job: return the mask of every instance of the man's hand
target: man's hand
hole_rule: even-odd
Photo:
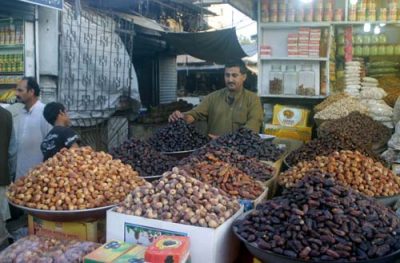
[[[169,117],[168,121],[170,122],[174,122],[180,119],[184,119],[185,118],[184,114],[179,111],[174,111]]]

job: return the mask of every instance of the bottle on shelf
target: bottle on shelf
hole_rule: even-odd
[[[298,74],[298,82],[297,95],[312,96],[316,95],[315,94],[315,73],[312,68],[312,66],[308,64],[301,65],[301,69]]]
[[[271,70],[269,74],[269,93],[272,94],[283,94],[283,73],[281,69],[281,65],[272,65],[271,68]]]
[[[298,84],[298,76],[295,65],[288,65],[284,74],[284,79],[283,84],[284,90],[284,94],[291,95],[295,95]]]

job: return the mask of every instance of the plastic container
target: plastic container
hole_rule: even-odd
[[[269,93],[272,94],[283,94],[283,73],[281,69],[281,65],[272,65],[271,68],[269,79]]]
[[[394,55],[394,45],[387,45],[385,49],[386,51],[386,55],[390,56],[393,55]]]
[[[298,87],[297,94],[302,95],[306,95],[302,93],[304,92],[300,92],[298,91],[305,90],[307,95],[308,93],[310,96],[313,92],[315,95],[315,73],[313,70],[311,65],[304,64],[306,65],[302,65],[301,69],[298,74]]]
[[[286,70],[284,74],[284,80],[283,84],[284,88],[284,94],[290,94],[292,95],[296,94],[296,91],[298,83],[298,74],[297,74],[295,65],[288,65]]]

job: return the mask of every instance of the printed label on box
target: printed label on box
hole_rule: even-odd
[[[133,224],[129,223],[125,223],[124,232],[124,240],[125,242],[137,244],[147,246],[151,244],[155,239],[162,235],[173,236],[187,236],[187,233],[163,230],[156,228],[140,225]]]

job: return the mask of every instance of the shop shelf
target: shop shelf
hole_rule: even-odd
[[[328,96],[324,95],[309,96],[299,95],[294,95],[276,94],[269,94],[265,95],[260,95],[261,98],[290,98],[297,99],[301,98],[308,99],[324,99]]]
[[[20,75],[24,75],[24,72],[0,72],[0,76],[7,76]]]
[[[0,49],[21,49],[25,46],[22,44],[14,44],[8,45],[0,44]]]
[[[291,28],[310,27],[329,27],[331,24],[331,22],[271,22],[267,23],[260,23],[260,27],[263,29],[274,29]]]
[[[260,58],[260,60],[265,61],[328,61],[328,58],[326,57],[266,57],[264,58]]]

